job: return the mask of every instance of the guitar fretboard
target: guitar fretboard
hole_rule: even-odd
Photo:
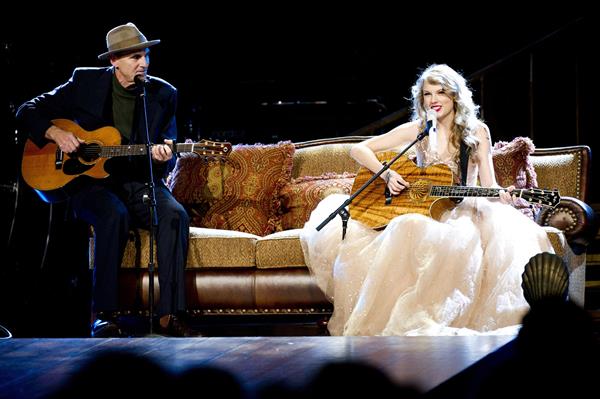
[[[131,144],[133,145],[102,146],[100,150],[99,156],[105,158],[135,155],[142,155],[146,154],[146,145],[142,144]],[[193,143],[181,143],[175,145],[174,152],[195,152],[202,155],[221,155],[226,151],[225,146],[221,147],[215,144]]]
[[[100,157],[107,158],[121,156],[138,155],[142,155],[146,154],[146,145],[121,145],[117,146],[101,146]]]
[[[446,197],[499,197],[499,193],[500,189],[498,188],[471,187],[469,186],[432,186],[431,191],[431,196]],[[515,190],[511,193],[518,195],[519,196],[522,190]]]

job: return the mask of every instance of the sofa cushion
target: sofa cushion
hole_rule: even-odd
[[[504,188],[513,185],[518,189],[523,188],[530,188],[538,186],[536,173],[530,159],[530,155],[535,149],[533,142],[528,137],[516,137],[510,142],[500,141],[494,144],[492,152],[492,156],[497,183]],[[527,216],[534,219],[534,210],[528,202],[522,199],[517,201],[515,207]]]
[[[202,228],[190,227],[189,248],[186,268],[237,267],[256,267],[255,259],[256,241],[259,237],[254,235],[242,232]],[[127,268],[141,267],[146,268],[148,264],[149,233],[145,230],[138,229],[131,232],[130,239],[126,246],[122,262],[122,267]],[[156,260],[156,245],[154,255]]]
[[[302,228],[319,202],[327,196],[331,194],[350,194],[356,173],[345,173],[341,174],[331,173],[326,173],[319,176],[305,176],[295,179],[283,187],[280,194],[282,209],[282,218],[281,225],[283,230]]]
[[[265,237],[260,237],[256,242],[256,264],[257,268],[264,268],[305,267],[304,257],[299,238],[300,229],[293,229],[274,233]]]
[[[225,230],[202,228],[190,227],[190,240],[187,265],[188,268],[223,267],[255,267],[256,263],[255,259],[256,241],[259,237],[248,233],[231,230]]]

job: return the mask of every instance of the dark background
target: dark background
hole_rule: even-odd
[[[110,28],[128,21],[134,22],[150,40],[158,38],[163,41],[152,49],[150,73],[164,78],[176,86],[180,93],[179,122],[181,135],[192,137],[223,134],[243,142],[288,139],[297,140],[328,136],[345,135],[407,105],[411,86],[420,70],[431,63],[447,63],[468,76],[504,58],[510,57],[486,76],[490,91],[498,81],[502,86],[480,103],[488,113],[503,113],[502,117],[485,117],[495,138],[527,133],[528,121],[520,120],[528,99],[529,52],[509,56],[549,35],[555,34],[540,45],[533,47],[536,94],[541,98],[547,94],[557,99],[552,107],[570,112],[559,99],[572,95],[575,63],[582,67],[595,43],[584,11],[575,7],[543,10],[518,4],[505,3],[483,12],[402,5],[363,8],[283,5],[241,8],[232,4],[214,8],[198,5],[198,10],[125,12],[97,10],[70,17],[56,10],[37,10],[34,17],[4,15],[2,46],[4,88],[2,96],[16,105],[65,81],[75,66],[102,66],[108,63],[97,60],[97,55],[106,51],[105,34]],[[541,112],[537,117],[539,123],[553,115]],[[512,132],[503,126],[507,120],[514,121]],[[477,82],[472,82],[476,95],[481,95]]]
[[[410,88],[421,69],[432,63],[446,63],[472,79],[471,86],[494,141],[529,135],[538,147],[584,144],[594,148],[597,72],[592,60],[598,48],[594,14],[573,4],[559,8],[526,6],[516,2],[485,6],[486,12],[455,3],[386,6],[318,5],[285,2],[259,5],[223,4],[216,6],[169,3],[156,10],[145,6],[131,12],[114,3],[90,3],[65,9],[15,5],[20,10],[0,15],[0,62],[2,85],[0,100],[2,159],[2,242],[8,242],[0,271],[0,324],[9,326],[20,335],[86,335],[89,304],[89,274],[86,269],[87,229],[69,220],[63,205],[48,206],[18,179],[24,132],[15,133],[14,111],[21,103],[66,81],[75,66],[103,66],[96,56],[106,51],[105,34],[111,27],[133,21],[149,40],[162,39],[160,44],[152,48],[150,74],[164,78],[179,89],[178,119],[180,138],[209,138],[237,143],[269,143],[284,140],[301,141],[315,138],[384,132],[407,120],[408,114],[380,124],[381,119],[409,106]],[[600,199],[593,180],[588,200],[597,210]],[[46,246],[48,228],[51,234]]]

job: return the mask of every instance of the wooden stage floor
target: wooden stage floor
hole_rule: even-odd
[[[21,398],[34,398],[41,397],[62,384],[91,359],[109,350],[125,350],[156,362],[169,373],[179,373],[191,368],[209,366],[229,371],[237,378],[246,392],[254,392],[267,384],[282,383],[293,386],[304,384],[324,365],[330,362],[358,361],[378,368],[399,384],[413,386],[424,392],[433,388],[512,340],[514,336],[450,336],[428,337],[305,337],[218,337],[196,338],[164,338],[64,339],[24,338],[0,340],[0,397]]]

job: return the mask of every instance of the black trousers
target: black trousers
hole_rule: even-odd
[[[111,182],[100,181],[90,183],[71,198],[71,208],[76,217],[92,225],[95,233],[94,264],[92,302],[92,312],[110,312],[118,310],[118,274],[130,228],[135,227],[149,228],[150,224],[150,213],[148,205],[143,202],[143,195],[148,193],[145,184],[140,182]],[[189,218],[183,206],[177,202],[168,189],[161,183],[157,183],[155,189],[158,224],[156,231],[157,269],[159,278],[160,298],[157,308],[159,317],[185,310],[185,291],[184,270],[186,263],[189,238]]]

